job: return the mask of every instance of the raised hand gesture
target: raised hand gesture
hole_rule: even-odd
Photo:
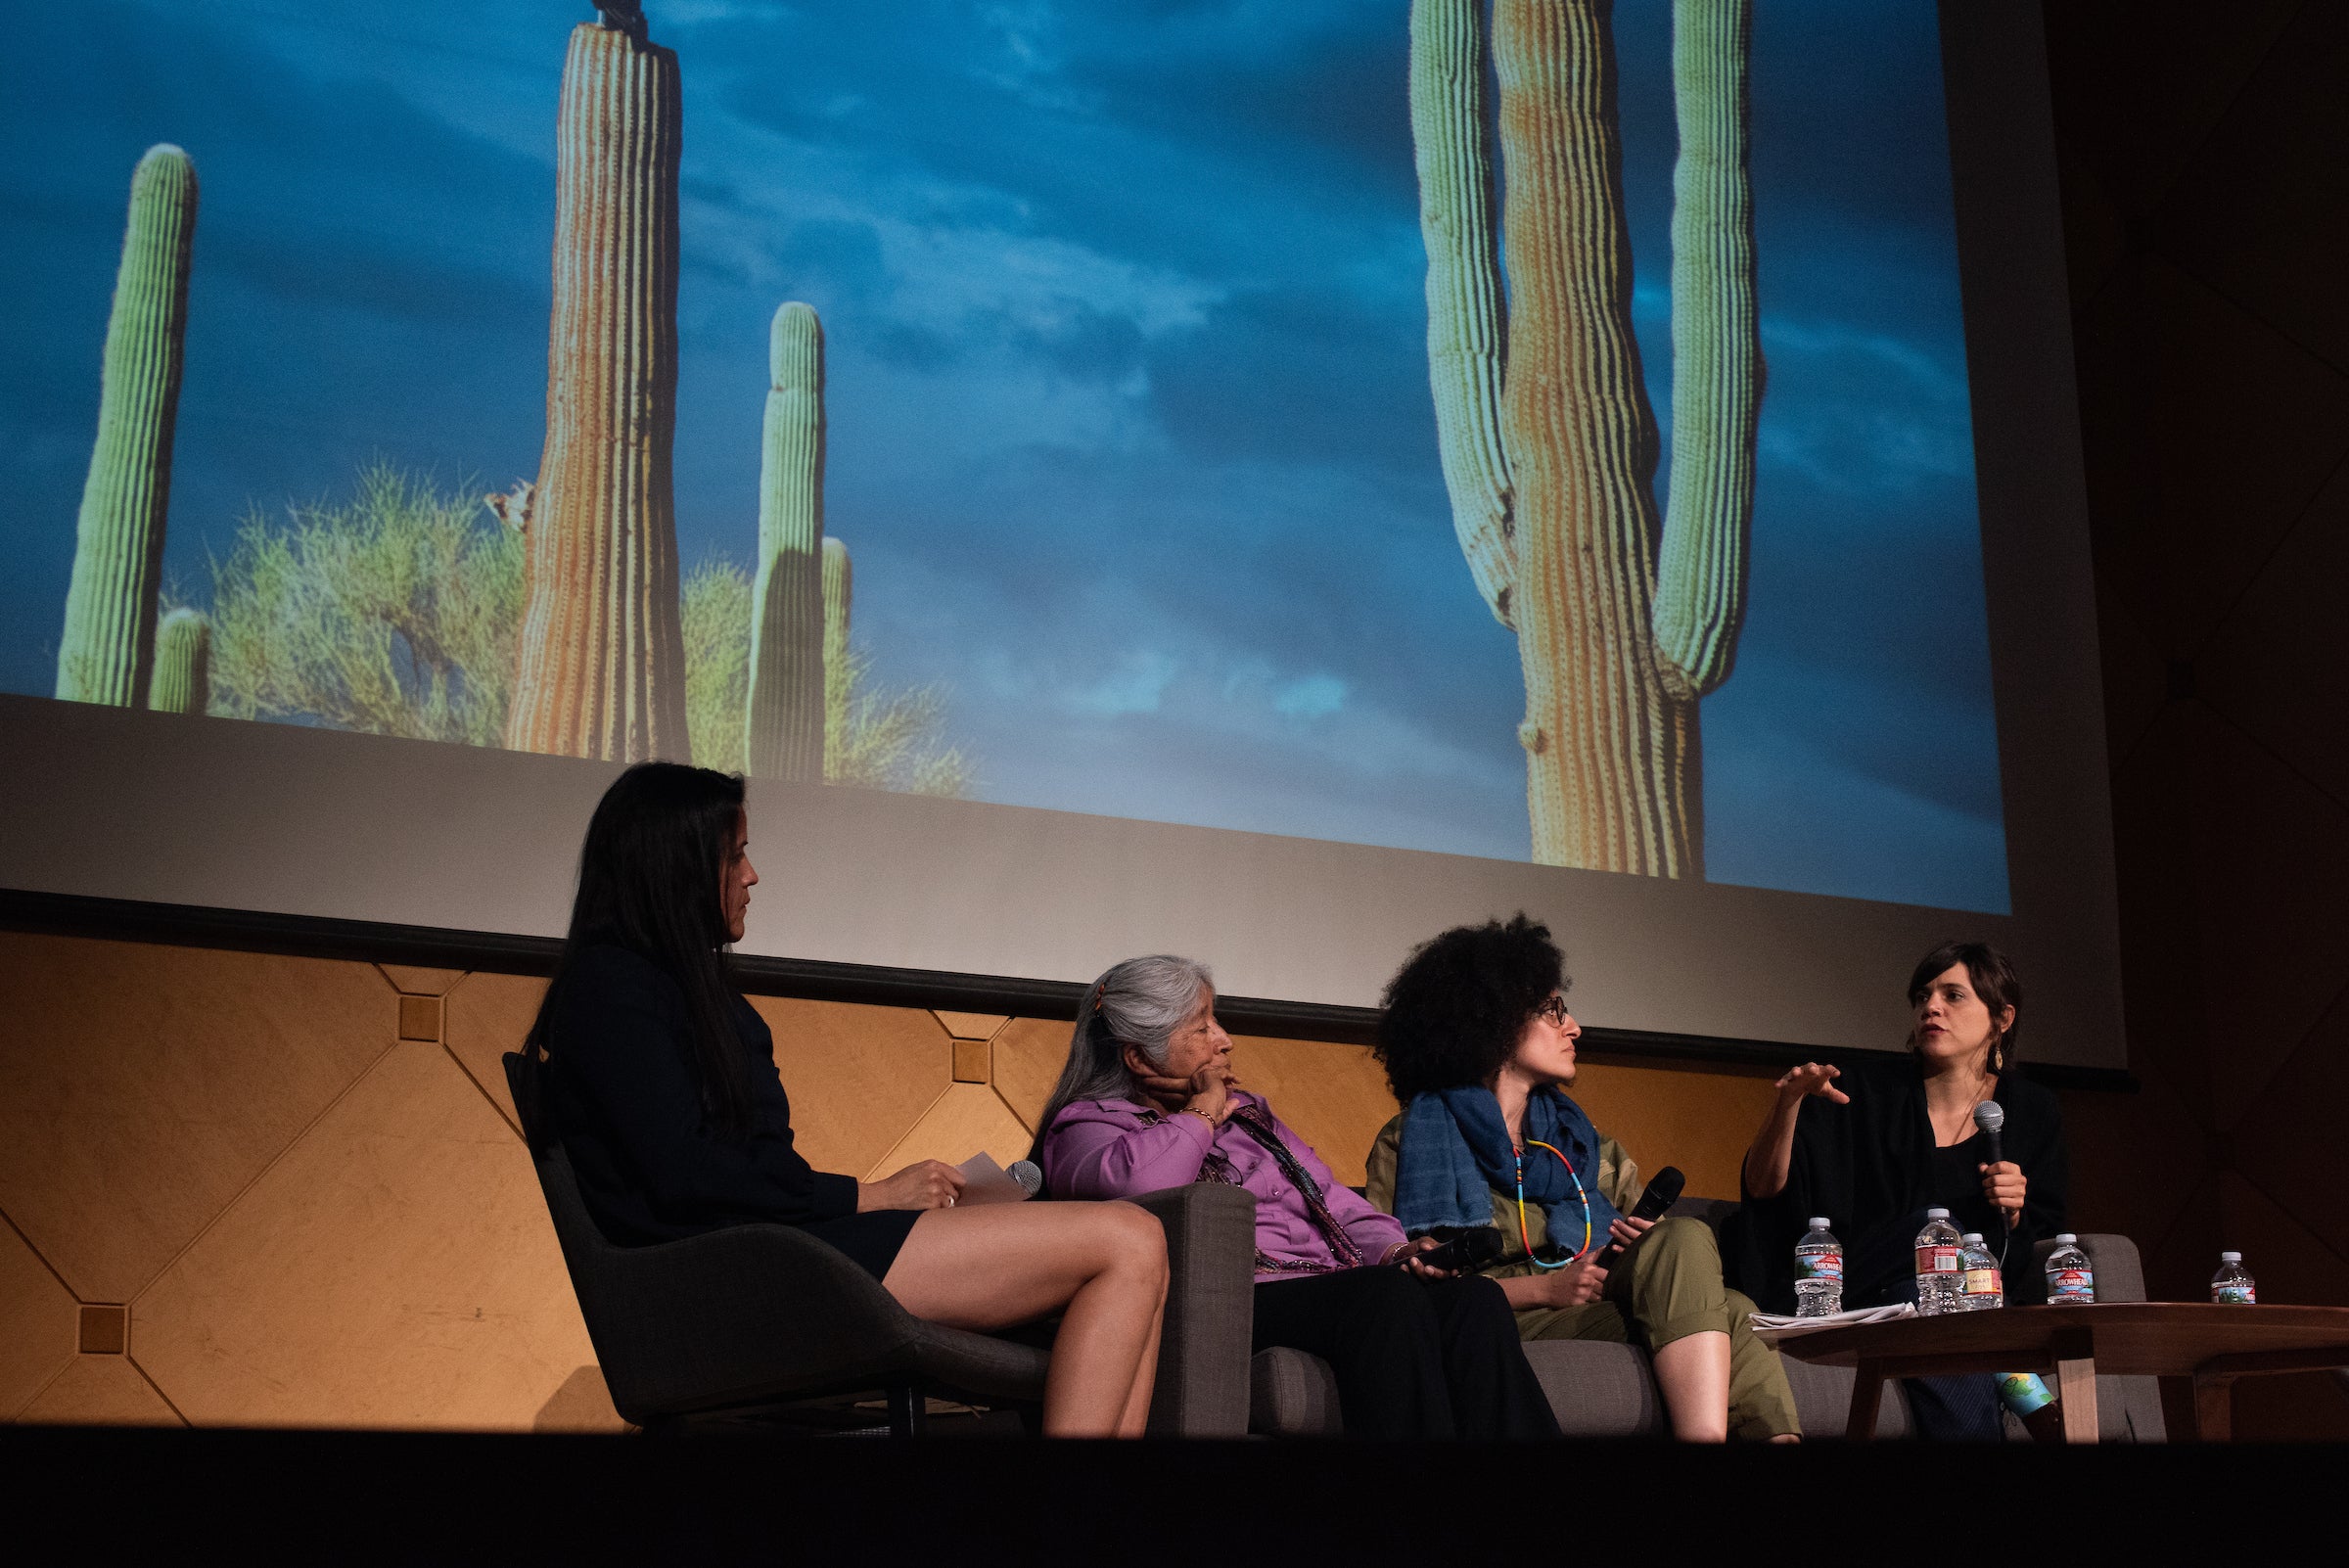
[[[1838,1104],[1848,1104],[1850,1096],[1834,1086],[1832,1081],[1841,1076],[1840,1070],[1832,1065],[1811,1062],[1791,1069],[1774,1083],[1781,1104],[1793,1104],[1804,1098],[1816,1095]]]

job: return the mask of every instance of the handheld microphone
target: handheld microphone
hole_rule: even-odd
[[[1679,1198],[1685,1185],[1684,1174],[1676,1167],[1667,1166],[1658,1171],[1648,1183],[1627,1219],[1652,1221],[1661,1218]],[[1599,1264],[1609,1266],[1627,1250],[1622,1244],[1611,1241],[1601,1251]]]
[[[1973,1119],[1979,1130],[1989,1140],[1989,1163],[1995,1165],[2003,1162],[2003,1143],[2002,1134],[2004,1118],[2003,1108],[1994,1101],[1983,1101],[1974,1108]],[[2016,1218],[2012,1212],[2001,1207],[2000,1213],[2006,1226],[2011,1229],[2016,1224]]]
[[[1016,1162],[1008,1168],[1005,1174],[1022,1188],[1026,1197],[1035,1198],[1039,1192],[1043,1183],[1042,1174],[1036,1163],[1026,1160]]]
[[[1500,1257],[1504,1244],[1500,1231],[1495,1226],[1485,1225],[1461,1228],[1447,1236],[1437,1248],[1415,1255],[1420,1263],[1430,1268],[1461,1272],[1471,1271],[1486,1267]]]

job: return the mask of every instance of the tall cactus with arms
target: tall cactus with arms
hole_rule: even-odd
[[[527,526],[529,584],[505,743],[514,749],[625,761],[688,756],[671,464],[675,415],[680,82],[675,54],[649,41],[635,8],[613,6],[611,23],[583,23],[573,31],[561,88],[546,442]]]
[[[770,387],[765,405],[761,467],[759,558],[753,592],[750,681],[746,716],[746,767],[752,774],[820,783],[826,767],[823,557],[823,493],[825,446],[822,329],[813,308],[795,300],[779,307],[770,327]]]
[[[77,524],[77,538],[56,672],[56,697],[131,707],[144,705],[150,680],[177,404],[182,378],[188,287],[199,190],[189,155],[176,146],[159,143],[141,158],[132,178],[124,243],[104,349],[99,424]]]
[[[1762,368],[1746,148],[1750,0],[1675,0],[1673,56],[1680,143],[1673,222],[1674,459],[1668,507],[1660,526],[1652,484],[1659,443],[1634,333],[1609,0],[1493,0],[1491,40],[1507,205],[1497,223],[1481,0],[1413,0],[1409,94],[1428,260],[1429,355],[1442,459],[1462,550],[1487,605],[1517,633],[1528,703],[1523,725],[1534,859],[1546,863],[1676,877],[1704,874],[1699,700],[1728,678],[1743,619]]]

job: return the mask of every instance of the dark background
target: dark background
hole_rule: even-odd
[[[2049,0],[2047,23],[2087,466],[2114,803],[2128,1046],[2139,1094],[2067,1094],[2080,1227],[2124,1230],[2141,1242],[2154,1299],[2199,1299],[2222,1247],[2242,1250],[2266,1300],[2349,1305],[2349,9],[2332,0]],[[2237,1385],[2237,1436],[2349,1438],[2349,1400],[2330,1376],[2247,1379]]]

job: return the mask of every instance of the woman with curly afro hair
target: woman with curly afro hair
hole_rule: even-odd
[[[1725,1287],[1716,1240],[1703,1222],[1681,1217],[1652,1222],[1626,1219],[1640,1190],[1637,1167],[1564,1092],[1576,1080],[1579,1026],[1567,1009],[1564,958],[1544,926],[1522,915],[1446,931],[1413,952],[1387,988],[1376,1049],[1404,1112],[1383,1128],[1368,1158],[1368,1197],[1400,1220],[1410,1237],[1491,1224],[1504,1236],[1504,1261],[1488,1271],[1507,1294],[1523,1339],[1609,1339],[1648,1347],[1673,1432],[1683,1441],[1796,1440],[1801,1429],[1782,1365],[1750,1330],[1751,1301]]]

